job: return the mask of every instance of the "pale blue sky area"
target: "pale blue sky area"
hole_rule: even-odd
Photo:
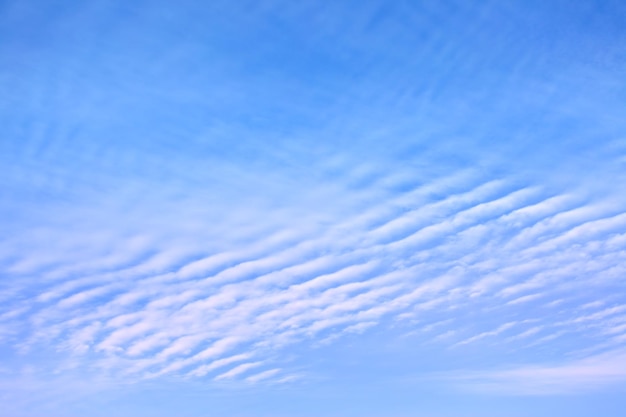
[[[626,405],[626,3],[622,1],[150,1],[51,1],[7,0],[0,7],[0,417],[209,417],[559,417],[620,416]]]

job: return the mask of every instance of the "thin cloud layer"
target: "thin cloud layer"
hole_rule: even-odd
[[[144,240],[143,255],[125,258],[126,248],[139,238],[132,237],[118,249],[104,244],[95,253],[108,252],[111,261],[104,268],[98,255],[92,259],[78,254],[84,273],[75,270],[73,258],[49,266],[29,265],[26,257],[6,269],[17,278],[38,275],[32,286],[22,285],[3,314],[3,334],[26,353],[44,345],[55,345],[79,362],[88,358],[89,366],[133,378],[152,378],[166,375],[193,376],[220,380],[240,377],[252,382],[287,376],[271,369],[278,353],[291,344],[359,331],[382,321],[421,320],[419,327],[428,328],[430,310],[449,320],[439,333],[466,327],[463,311],[475,311],[480,320],[487,320],[480,311],[495,309],[504,317],[517,317],[512,321],[480,325],[446,338],[444,346],[453,348],[495,340],[505,343],[523,339],[525,344],[533,344],[552,333],[594,335],[614,347],[622,346],[626,306],[616,301],[587,305],[582,312],[578,292],[590,288],[619,289],[623,272],[626,219],[615,204],[602,201],[587,202],[573,194],[551,194],[538,187],[508,180],[488,181],[470,173],[433,180],[456,190],[442,198],[431,195],[432,184],[422,185],[338,215],[332,222],[303,230],[288,228],[295,218],[261,238],[238,244],[235,249],[204,253],[197,243],[173,256],[153,245],[158,241]],[[252,367],[269,367],[261,379],[248,374]],[[378,195],[389,191],[371,184],[367,192]],[[564,298],[565,304],[551,305],[555,299]],[[253,357],[257,362],[236,363]]]
[[[588,357],[584,359],[572,360],[567,364],[537,366],[537,365],[522,366],[517,368],[480,373],[472,373],[456,375],[452,377],[466,389],[516,395],[550,396],[556,394],[576,394],[604,389],[607,385],[623,384],[626,379],[626,369],[624,365],[624,356],[621,350]]]
[[[0,125],[4,126],[0,147],[0,277],[0,399],[13,398],[11,416],[91,414],[86,397],[102,401],[121,387],[149,399],[152,387],[169,386],[174,399],[157,411],[128,399],[147,415],[171,414],[186,394],[206,390],[225,405],[228,390],[239,390],[249,399],[281,392],[302,408],[274,408],[261,400],[252,415],[378,415],[369,391],[396,407],[385,411],[416,415],[417,406],[402,384],[421,394],[431,389],[460,401],[463,395],[546,395],[558,403],[564,394],[614,393],[626,380],[621,352],[626,346],[626,197],[626,124],[623,81],[624,9],[618,2],[481,3],[367,2],[183,2],[98,2],[50,5],[11,1],[0,7]],[[244,415],[254,408],[244,401],[220,410],[199,399],[189,415]],[[465,415],[461,409],[419,408],[426,415]],[[342,395],[365,408],[349,410],[332,395]],[[77,401],[62,403],[64,385]]]

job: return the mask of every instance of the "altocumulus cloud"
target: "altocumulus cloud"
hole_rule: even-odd
[[[113,387],[170,383],[177,387],[236,388],[251,393],[302,388],[314,393],[329,380],[351,381],[346,385],[407,384],[419,391],[433,382],[449,395],[558,395],[615,390],[626,382],[623,350],[626,346],[626,197],[626,122],[623,75],[624,30],[617,22],[626,12],[619,2],[541,5],[530,2],[437,5],[420,2],[341,2],[331,5],[283,2],[116,2],[52,7],[28,1],[3,4],[0,16],[2,98],[0,102],[2,180],[0,260],[0,388],[17,416],[66,409],[56,392],[96,395]],[[34,392],[45,406],[27,405]]]

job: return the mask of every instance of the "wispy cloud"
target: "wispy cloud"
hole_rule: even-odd
[[[46,340],[73,347],[75,352],[107,352],[105,363],[152,377],[175,372],[195,376],[204,375],[224,359],[263,355],[256,346],[279,348],[326,331],[337,335],[365,330],[387,315],[411,316],[411,311],[438,304],[448,309],[468,308],[475,303],[489,303],[489,297],[520,295],[507,303],[512,308],[526,302],[551,298],[544,290],[549,281],[555,291],[579,261],[564,265],[569,252],[525,255],[539,241],[550,242],[576,234],[577,246],[565,250],[594,250],[599,230],[586,219],[606,215],[590,207],[578,211],[585,215],[569,217],[568,223],[551,221],[562,216],[555,209],[568,210],[567,200],[546,194],[536,187],[511,188],[505,180],[474,184],[467,177],[451,176],[440,182],[457,185],[458,192],[436,202],[425,193],[414,210],[396,212],[397,199],[409,204],[404,194],[372,205],[355,217],[339,220],[328,229],[296,232],[276,230],[267,237],[241,245],[240,249],[201,256],[165,256],[159,265],[159,253],[130,264],[125,260],[119,272],[103,270],[75,280],[69,270],[55,269],[49,285],[39,290],[38,301],[25,304],[33,333],[26,347]],[[499,325],[495,330],[479,330],[452,343],[461,346],[498,336],[516,324],[512,322]],[[616,267],[617,247],[603,256],[616,256],[583,268],[594,272]],[[621,217],[611,216],[592,221],[613,231]],[[446,330],[438,342],[463,336],[457,331]],[[511,235],[514,239],[497,247],[495,239]],[[525,339],[534,336],[532,329],[520,330]],[[515,240],[515,236],[530,236],[534,239]],[[483,278],[477,282],[473,277],[478,271]],[[115,276],[125,277],[117,282],[109,282]],[[481,249],[475,246],[478,241],[486,242]],[[404,234],[392,232],[397,226]],[[74,319],[65,319],[71,311]]]
[[[487,393],[517,395],[534,395],[545,396],[557,394],[575,394],[592,390],[597,390],[612,386],[614,388],[624,384],[626,380],[626,356],[620,351],[614,351],[595,356],[560,364],[546,365],[528,365],[502,370],[483,372],[470,372],[450,377],[465,389],[481,391]]]
[[[626,329],[626,201],[623,196],[626,120],[623,103],[623,11],[616,3],[568,5],[487,2],[479,6],[457,2],[313,2],[146,1],[126,2],[89,2],[69,8],[9,1],[0,12],[0,167],[0,352],[4,375],[36,384],[57,375],[129,385],[175,383],[256,390],[302,379],[325,379],[335,364],[360,368],[354,379],[388,373],[463,368],[472,355],[491,367],[458,374],[447,381],[516,393],[567,392],[622,383]]]

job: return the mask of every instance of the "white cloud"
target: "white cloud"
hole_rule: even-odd
[[[247,382],[254,383],[268,379],[273,377],[281,371],[281,369],[277,368],[273,369],[271,369],[248,377],[244,380]],[[284,380],[281,382],[285,382]]]
[[[245,363],[237,366],[230,370],[215,377],[214,380],[219,381],[219,380],[230,379],[235,377],[246,372],[251,369],[262,365],[264,362],[253,362],[249,363]]]
[[[607,353],[565,363],[548,365],[530,365],[501,370],[482,372],[469,372],[446,376],[466,389],[475,390],[497,394],[534,395],[574,394],[602,389],[608,386],[621,387],[626,381],[626,356],[621,350]]]
[[[25,345],[33,346],[44,341],[92,353],[109,371],[148,377],[170,374],[205,375],[224,359],[254,356],[264,359],[295,342],[320,337],[330,341],[351,332],[363,332],[387,316],[420,319],[417,325],[427,329],[436,322],[445,322],[444,336],[431,338],[431,342],[459,346],[491,339],[495,344],[506,340],[502,334],[516,323],[521,326],[538,314],[521,310],[528,301],[545,300],[546,305],[575,285],[591,285],[583,276],[574,283],[567,278],[581,271],[600,277],[617,277],[626,241],[611,239],[610,251],[601,238],[620,224],[603,206],[579,205],[572,195],[551,195],[534,186],[514,186],[509,180],[485,181],[477,173],[451,174],[384,200],[385,189],[363,189],[358,204],[324,221],[296,228],[292,218],[270,221],[264,232],[246,237],[241,224],[225,221],[239,241],[227,241],[206,251],[199,242],[216,240],[216,236],[192,235],[175,251],[164,240],[143,238],[127,245],[136,248],[133,256],[118,256],[107,245],[94,251],[93,272],[75,277],[71,259],[60,263],[44,286],[33,291],[37,302],[26,302],[19,317],[4,314],[4,323],[13,323],[14,329],[33,333]],[[496,330],[486,330],[483,323],[465,324],[463,315],[475,308],[519,312],[519,320],[496,324]],[[562,252],[531,252],[538,242],[552,242],[564,236]],[[538,331],[521,327],[516,337],[528,341],[527,346],[541,340]],[[106,268],[98,270],[98,254],[112,252]],[[450,191],[444,198],[433,198],[440,182]],[[574,331],[590,331],[578,328],[562,319],[561,327]],[[567,237],[575,230],[575,241]],[[28,317],[25,326],[16,324]],[[97,321],[102,326],[88,327]]]
[[[509,322],[511,323],[506,323],[500,326],[496,329],[491,331],[483,332],[479,334],[459,342],[454,346],[459,346],[464,345],[478,341],[487,337],[496,336],[504,332],[517,324],[516,322]]]
[[[253,355],[249,354],[239,354],[224,358],[223,358],[201,366],[195,369],[187,374],[189,375],[201,377],[216,369],[244,360],[248,359]]]

